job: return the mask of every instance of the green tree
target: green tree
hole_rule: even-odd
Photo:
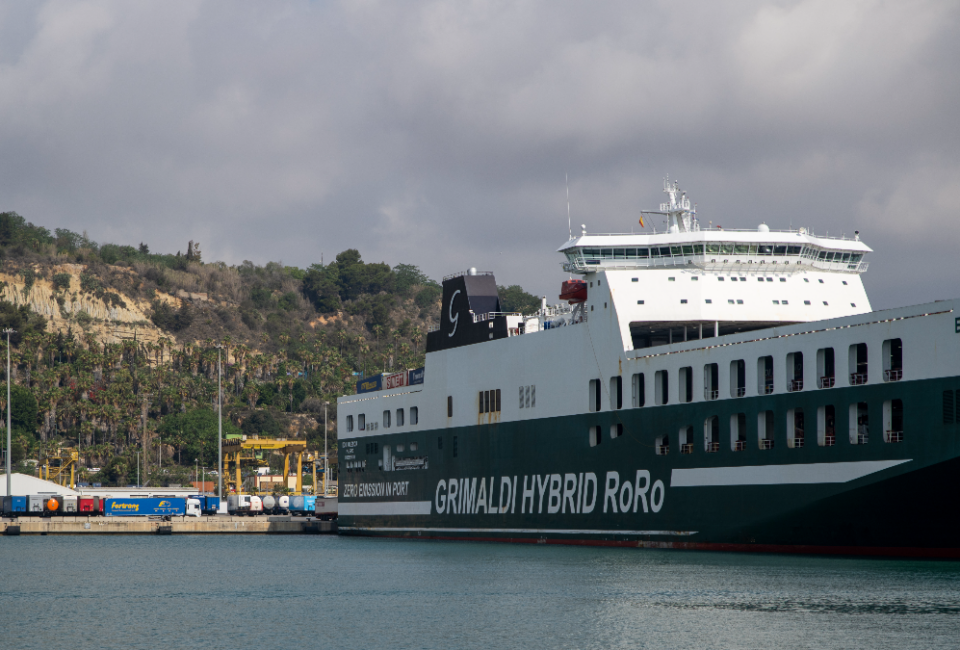
[[[541,301],[538,297],[523,290],[521,286],[517,285],[512,285],[508,287],[499,286],[498,290],[501,306],[501,310],[505,312],[520,312],[524,314],[531,314],[540,309]]]
[[[218,418],[216,411],[205,408],[198,408],[186,412],[165,416],[157,430],[161,437],[180,438],[183,442],[181,454],[182,460],[188,464],[196,462],[208,466],[215,465],[217,456]],[[240,429],[227,418],[223,418],[223,435],[240,434]]]
[[[302,282],[302,290],[305,296],[313,305],[319,313],[332,313],[337,311],[342,307],[336,280],[336,269],[331,269],[317,265],[312,265],[307,271]]]
[[[11,426],[14,434],[20,431],[28,433],[32,436],[36,432],[38,421],[38,403],[31,390],[18,384],[12,384],[11,389],[11,396],[13,404],[11,411]],[[0,395],[5,407],[7,389],[6,382],[0,384]],[[5,428],[6,413],[3,411],[3,427]]]

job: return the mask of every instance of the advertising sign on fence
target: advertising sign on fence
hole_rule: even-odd
[[[408,373],[408,385],[418,385],[424,383],[424,368],[417,368],[419,369],[409,370]]]
[[[362,379],[356,383],[356,392],[357,394],[377,391],[381,389],[383,374],[379,374],[375,376]]]
[[[384,390],[405,386],[407,385],[407,372],[405,371],[404,371],[383,376],[383,386]]]

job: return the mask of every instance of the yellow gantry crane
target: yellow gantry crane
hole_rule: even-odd
[[[78,450],[72,448],[64,448],[59,450],[59,455],[49,455],[41,459],[37,467],[38,477],[72,489],[76,489],[76,474],[79,458]],[[69,474],[69,484],[64,482]]]
[[[291,441],[280,439],[249,438],[247,439],[232,439],[225,442],[223,446],[224,467],[220,469],[228,490],[231,483],[237,492],[242,484],[241,477],[241,464],[259,464],[263,452],[278,452],[284,454],[284,482],[289,474],[291,456],[295,457],[296,467],[296,485],[295,494],[302,494],[302,469],[306,445],[306,441]],[[232,462],[234,466],[235,480],[231,481],[228,474],[224,472],[229,470]]]

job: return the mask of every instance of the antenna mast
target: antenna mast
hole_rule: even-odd
[[[566,198],[567,200],[568,224],[568,233],[569,239],[567,240],[572,240],[572,230],[570,212],[569,189],[568,179],[568,175],[569,174],[565,173]]]

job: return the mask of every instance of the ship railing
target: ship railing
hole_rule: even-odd
[[[592,233],[583,232],[581,236],[598,237],[650,236],[651,235],[663,235],[667,232],[648,232],[601,233]],[[823,235],[817,235],[811,230],[805,229],[803,233],[817,239],[855,242],[860,241],[858,237],[848,237],[844,235],[837,236]],[[755,236],[758,231],[754,228],[747,228],[743,229],[733,228],[723,228],[719,230],[711,230],[708,232],[739,233],[749,233]],[[767,232],[772,233],[793,234],[795,235],[802,232],[799,228],[777,229],[771,229]],[[693,232],[700,232],[699,227]],[[659,245],[668,245],[666,244],[656,244]]]
[[[704,396],[705,400],[711,401],[713,400],[717,400],[719,396],[719,390],[704,389]]]
[[[867,373],[850,373],[850,385],[862,385],[867,384],[868,377]]]
[[[857,444],[859,445],[868,444],[869,440],[869,433],[859,432],[857,434]]]
[[[522,316],[521,312],[489,312],[482,314],[472,314],[473,323],[478,323],[493,320],[498,317],[507,316]]]
[[[669,445],[659,445],[657,448],[657,455],[666,455],[669,453],[669,449],[670,449]]]
[[[836,436],[832,434],[828,434],[824,436],[824,446],[830,447],[835,446],[836,442]]]
[[[737,387],[735,391],[735,396],[738,397],[744,397],[746,393],[746,388],[744,387]]]
[[[884,371],[884,380],[889,382],[902,380],[903,369],[889,369]]]
[[[903,431],[895,431],[889,430],[885,432],[884,441],[888,443],[899,443],[903,441]]]
[[[822,389],[826,388],[830,388],[834,387],[835,383],[835,377],[831,375],[829,376],[823,376],[818,379],[818,387]]]
[[[679,256],[675,257],[639,258],[627,258],[621,259],[601,257],[569,259],[560,263],[564,271],[570,273],[582,273],[599,268],[610,269],[627,269],[695,266],[699,268],[733,268],[745,270],[749,269],[767,272],[774,272],[782,265],[784,271],[788,271],[792,261],[786,260],[781,263],[767,263],[766,258],[758,261],[751,259],[736,259],[700,256]],[[796,259],[792,263],[798,266],[808,266],[822,270],[858,274],[866,273],[869,266],[868,262],[851,263]]]
[[[491,276],[495,273],[488,271],[476,271],[472,274],[468,271],[459,271],[461,272],[456,272],[443,277],[443,281],[445,281],[459,277],[471,275],[484,276]]]
[[[774,384],[772,380],[770,380],[763,383],[763,394],[772,394],[774,391]]]
[[[746,441],[744,440],[737,440],[734,444],[734,451],[744,451],[746,448]]]
[[[793,448],[804,448],[804,435],[802,431],[797,431],[799,432],[795,432],[793,439]]]
[[[706,445],[706,452],[710,453],[719,452],[719,442],[707,442]]]
[[[681,444],[680,453],[683,454],[692,454],[694,445],[691,443]]]
[[[774,448],[774,439],[765,439],[759,440],[759,446],[761,450],[766,450]]]
[[[799,380],[795,379],[790,381],[788,388],[788,392],[795,392],[803,390],[803,380],[801,379]]]

